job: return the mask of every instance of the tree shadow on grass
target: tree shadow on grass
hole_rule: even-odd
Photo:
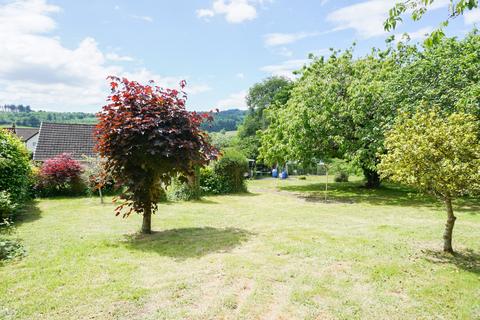
[[[14,221],[15,225],[21,225],[21,224],[33,222],[41,218],[41,210],[37,207],[38,202],[36,201],[30,201],[19,210],[15,216]]]
[[[364,188],[361,182],[350,182],[348,183],[328,183],[327,202],[336,203],[366,203],[374,205],[413,206],[433,207],[434,208],[442,209],[443,203],[433,197],[419,193],[415,190],[407,187],[390,183],[383,183],[381,187],[376,189]],[[297,196],[309,202],[325,202],[325,183],[316,183],[312,184],[293,186],[286,186],[280,187],[280,190],[297,193]],[[480,212],[480,201],[476,199],[465,197],[455,201],[455,210],[474,214]]]
[[[227,196],[234,197],[250,197],[259,196],[259,194],[257,193],[253,193],[248,191],[246,192],[233,193],[225,194],[208,194],[198,199],[190,200],[177,200],[179,201],[172,200],[168,200],[162,201],[163,206],[164,205],[174,205],[182,202],[200,204],[219,204],[219,202],[213,200],[216,198],[219,198]],[[209,199],[205,198],[208,197]]]
[[[454,254],[450,254],[438,251],[432,250],[423,250],[426,260],[432,263],[439,264],[449,264],[454,265],[459,268],[463,270],[477,274],[480,274],[480,255],[472,250],[468,249],[463,251],[459,251]]]
[[[125,242],[126,248],[148,252],[155,252],[162,256],[166,256],[179,259],[198,258],[208,254],[218,252],[223,253],[228,252],[245,242],[254,234],[245,230],[236,228],[230,228],[220,229],[209,227],[203,227],[201,228],[187,228],[175,229],[158,232],[154,232],[150,235],[135,234],[126,236]]]
[[[189,202],[197,204],[218,204],[218,202],[214,201],[211,199],[207,199],[203,197],[202,198],[188,201]]]
[[[474,215],[480,214],[480,201],[471,197],[462,197],[464,198],[456,199],[454,202],[454,211],[469,213],[469,214]]]
[[[225,194],[228,196],[239,197],[253,197],[258,196],[261,194],[250,192],[251,191],[247,191],[245,192],[241,192],[229,194]]]

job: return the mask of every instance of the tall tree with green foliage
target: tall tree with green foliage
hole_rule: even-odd
[[[470,113],[480,118],[480,57],[478,53],[480,38],[476,30],[461,40],[454,38],[444,38],[434,46],[418,46],[401,43],[396,47],[391,46],[385,51],[373,50],[371,54],[354,60],[351,51],[335,53],[330,57],[317,59],[304,69],[301,78],[296,82],[285,108],[275,111],[270,120],[272,124],[262,135],[260,152],[261,158],[270,163],[277,161],[298,160],[305,162],[331,158],[342,158],[350,161],[362,168],[367,179],[367,186],[373,187],[378,186],[380,181],[376,166],[379,162],[378,155],[385,152],[383,144],[385,132],[390,129],[399,110],[413,111],[414,107],[424,103],[437,106],[446,113],[459,112]]]
[[[386,126],[393,120],[395,113],[385,101],[384,83],[397,68],[396,60],[388,52],[374,51],[369,55],[354,61],[351,49],[342,53],[334,52],[328,59],[322,58],[316,59],[303,70],[302,77],[296,82],[286,106],[283,110],[274,113],[272,124],[262,136],[261,156],[268,161],[278,160],[282,157],[307,163],[332,158],[344,158],[357,164],[361,167],[367,179],[367,186],[376,187],[381,183],[375,166],[379,161],[377,154],[382,152],[383,144],[383,134]]]
[[[289,123],[282,121],[285,117],[287,103],[290,99],[293,86],[287,88],[287,87],[278,94],[278,98],[268,107],[264,111],[264,115],[270,125],[267,128],[257,133],[260,142],[259,151],[259,159],[265,164],[272,166],[276,164],[285,164],[289,159],[290,150],[288,150],[287,132]]]
[[[434,46],[424,46],[419,49],[415,46],[401,45],[398,51],[401,56],[400,62],[402,67],[393,74],[390,80],[386,84],[387,99],[392,106],[404,110],[414,111],[415,106],[422,104],[427,105],[434,105],[447,113],[456,112],[464,112],[473,114],[480,117],[480,57],[479,53],[480,43],[480,34],[475,30],[462,39],[450,38],[444,38]]]
[[[405,113],[398,118],[392,130],[387,133],[385,143],[387,154],[382,156],[382,160],[379,166],[383,176],[393,181],[412,186],[441,199],[445,205],[447,213],[447,221],[444,234],[444,252],[453,253],[452,240],[452,233],[456,219],[454,214],[452,202],[457,196],[470,195],[480,192],[480,134],[478,121],[473,115],[462,113],[453,113],[447,116],[438,109],[434,108],[428,111],[417,111],[411,118]]]
[[[239,128],[238,135],[238,145],[239,147],[247,157],[255,159],[258,157],[258,149],[260,145],[259,139],[257,135],[257,131],[266,129],[268,126],[268,121],[264,114],[264,110],[269,107],[272,103],[278,99],[284,99],[292,85],[291,81],[282,77],[270,77],[252,86],[246,98],[246,102],[248,107],[248,113],[243,123]]]

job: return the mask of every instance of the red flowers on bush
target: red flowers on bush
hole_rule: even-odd
[[[70,154],[62,154],[50,159],[46,160],[43,164],[40,171],[40,182],[39,184],[42,189],[47,190],[49,195],[53,195],[56,193],[61,193],[73,191],[81,184],[81,175],[83,171],[82,167],[79,162],[72,158]]]
[[[46,179],[54,183],[60,184],[68,182],[73,180],[79,178],[83,170],[79,162],[73,159],[70,154],[65,153],[52,158],[45,161],[41,168],[41,175]]]

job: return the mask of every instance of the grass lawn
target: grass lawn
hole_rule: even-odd
[[[207,197],[198,202],[163,204],[153,220],[154,235],[141,237],[135,234],[142,222],[139,216],[122,219],[113,215],[113,204],[100,205],[98,199],[90,198],[41,200],[23,214],[17,228],[17,236],[22,239],[27,252],[26,258],[0,266],[0,319],[340,319],[480,319],[480,200],[464,200],[457,203],[457,223],[454,230],[454,247],[459,253],[454,257],[441,254],[443,229],[446,218],[441,204],[401,188],[391,186],[375,191],[359,188],[359,183],[330,184],[329,201],[325,203],[320,178],[308,177],[306,181],[297,180],[279,181],[268,179],[250,182],[249,194],[229,196]]]

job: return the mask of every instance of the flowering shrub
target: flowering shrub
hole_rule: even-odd
[[[46,196],[59,195],[77,195],[83,193],[85,190],[85,186],[81,178],[81,176],[83,169],[79,162],[72,158],[70,154],[62,154],[50,159],[46,160],[41,167],[39,175],[39,187],[40,195]]]

